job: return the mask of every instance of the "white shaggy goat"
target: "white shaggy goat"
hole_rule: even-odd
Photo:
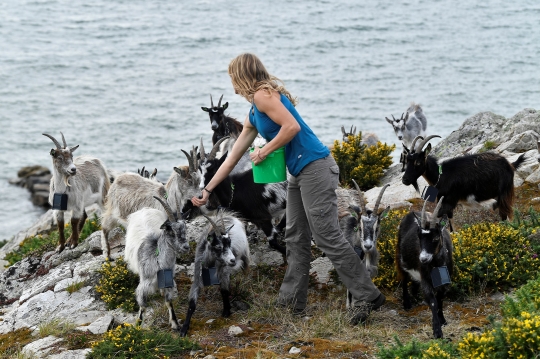
[[[407,110],[404,118],[402,114],[400,119],[395,119],[392,114],[393,121],[386,117],[385,116],[386,121],[393,126],[394,131],[396,135],[406,148],[412,151],[413,150],[412,145],[414,139],[418,136],[425,137],[427,129],[427,120],[423,113],[422,109],[419,104],[413,102]]]
[[[128,267],[131,271],[139,275],[140,281],[136,291],[136,298],[140,308],[137,321],[142,322],[144,313],[146,309],[146,298],[158,290],[158,270],[172,270],[173,279],[177,255],[189,251],[189,244],[186,238],[186,226],[183,217],[177,216],[166,202],[158,197],[153,197],[163,206],[165,213],[153,208],[144,208],[130,215],[128,219],[128,225],[126,231],[126,239],[125,256]],[[173,288],[165,288],[161,290],[169,312],[169,319],[172,329],[179,330],[179,324],[172,305],[173,293]],[[179,202],[176,211],[180,213]]]
[[[42,134],[51,139],[56,146],[56,149],[51,149],[50,153],[53,164],[53,175],[50,182],[49,204],[53,205],[54,194],[67,194],[67,210],[72,212],[71,221],[72,233],[67,242],[68,248],[74,248],[78,245],[79,235],[87,218],[85,208],[93,204],[98,204],[99,208],[103,208],[110,184],[106,168],[99,159],[87,156],[79,156],[73,159],[73,153],[80,145],[69,148],[61,131],[63,146],[51,135],[44,133]],[[63,251],[66,245],[64,230],[64,210],[56,210],[56,216],[59,233],[59,246],[55,249],[58,253]]]

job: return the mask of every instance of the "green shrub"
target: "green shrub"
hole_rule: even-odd
[[[103,340],[98,342],[93,345],[92,352],[88,354],[87,359],[105,358],[132,359],[167,358],[172,355],[177,356],[188,350],[198,349],[198,345],[190,341],[186,338],[182,338],[167,332],[163,332],[152,330],[146,330],[128,324],[124,324],[116,328],[105,333]]]
[[[332,155],[339,167],[340,171],[340,181],[342,185],[352,186],[351,179],[354,179],[362,190],[367,190],[377,185],[385,170],[393,163],[390,154],[395,149],[395,145],[389,146],[380,142],[373,146],[361,145],[362,135],[361,131],[357,136],[349,135],[348,142],[335,141],[332,151]]]
[[[11,266],[26,257],[33,256],[41,256],[46,252],[54,250],[58,246],[59,238],[58,230],[54,230],[47,234],[41,235],[41,234],[24,239],[16,250],[13,251],[6,254],[5,259],[8,263],[7,267]],[[92,233],[101,229],[97,215],[95,213],[92,219],[87,219],[80,234],[79,242],[80,242],[86,239]],[[64,233],[67,241],[72,232],[70,223],[66,223]]]
[[[129,312],[134,312],[137,308],[137,304],[135,298],[135,290],[139,281],[139,277],[128,270],[127,264],[121,256],[114,262],[106,261],[98,272],[102,275],[96,287],[96,291],[101,295],[101,299],[106,303],[109,310],[121,308]]]
[[[79,290],[85,286],[86,282],[86,281],[82,280],[84,281],[74,282],[67,286],[66,291],[71,294],[78,291]]]
[[[381,359],[394,359],[398,358],[415,359],[447,359],[454,358],[458,355],[457,350],[454,344],[448,342],[432,340],[427,342],[420,342],[414,339],[405,345],[401,343],[397,337],[394,337],[396,343],[388,348],[385,348],[379,344],[379,350],[376,356]]]

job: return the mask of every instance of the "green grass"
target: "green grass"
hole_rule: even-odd
[[[67,292],[71,294],[78,291],[79,290],[85,286],[86,282],[84,280],[82,281],[76,282],[69,285],[68,286],[66,289]]]

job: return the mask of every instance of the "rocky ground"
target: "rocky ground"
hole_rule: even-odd
[[[230,318],[221,318],[221,300],[218,288],[208,287],[203,290],[190,332],[191,337],[201,345],[202,349],[185,355],[194,358],[290,358],[297,357],[322,358],[372,358],[378,343],[389,344],[396,337],[406,341],[413,337],[423,341],[431,338],[431,315],[426,306],[421,304],[411,311],[403,312],[399,298],[399,290],[385,291],[388,301],[381,310],[373,314],[366,326],[351,327],[347,324],[344,307],[345,289],[333,283],[330,262],[314,247],[314,260],[312,264],[308,311],[303,317],[297,317],[275,307],[274,302],[285,267],[282,255],[269,249],[262,232],[250,227],[251,252],[255,264],[250,271],[233,278],[232,291],[235,310]],[[105,261],[101,251],[101,231],[95,232],[76,248],[59,253],[49,252],[39,258],[30,256],[6,269],[1,259],[29,236],[45,233],[56,226],[49,210],[36,224],[12,238],[0,251],[0,323],[0,335],[28,328],[37,336],[21,349],[26,357],[83,358],[90,349],[70,350],[63,338],[52,336],[40,338],[39,327],[54,320],[67,321],[77,330],[87,331],[98,336],[117,324],[135,322],[135,314],[118,310],[108,311],[94,289],[99,277],[97,271]],[[518,206],[525,209],[531,204],[540,210],[540,165],[538,161],[537,141],[540,137],[540,111],[525,109],[509,119],[490,113],[480,113],[466,120],[463,125],[435,147],[433,154],[443,157],[490,150],[502,153],[512,162],[522,153],[526,153],[527,160],[517,172],[514,181],[517,188]],[[499,304],[504,296],[500,293],[484,293],[463,302],[449,302],[445,308],[449,325],[443,330],[448,340],[459,339],[466,331],[478,331],[487,324],[487,316],[499,316]],[[419,206],[418,195],[412,188],[401,184],[401,167],[398,163],[387,171],[380,185],[389,184],[381,203],[396,208]],[[175,302],[176,313],[182,318],[187,309],[187,294],[191,285],[192,265],[188,262],[179,264],[176,279],[179,294]],[[168,330],[166,309],[161,300],[155,300],[145,322],[146,327]],[[458,209],[456,216],[457,226],[486,219],[497,221],[497,216],[490,211],[470,212]],[[123,254],[123,231],[117,230],[113,245],[113,258]],[[195,241],[202,222],[196,220],[189,224],[188,238]],[[368,207],[372,207],[381,187],[365,192]],[[419,181],[420,189],[426,183]]]

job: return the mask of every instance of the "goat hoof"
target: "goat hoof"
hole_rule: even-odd
[[[57,252],[55,253],[60,253],[65,249],[65,245],[60,245],[58,246],[57,247],[55,251]]]
[[[226,318],[230,317],[231,313],[230,311],[223,311],[222,313],[222,317]]]

